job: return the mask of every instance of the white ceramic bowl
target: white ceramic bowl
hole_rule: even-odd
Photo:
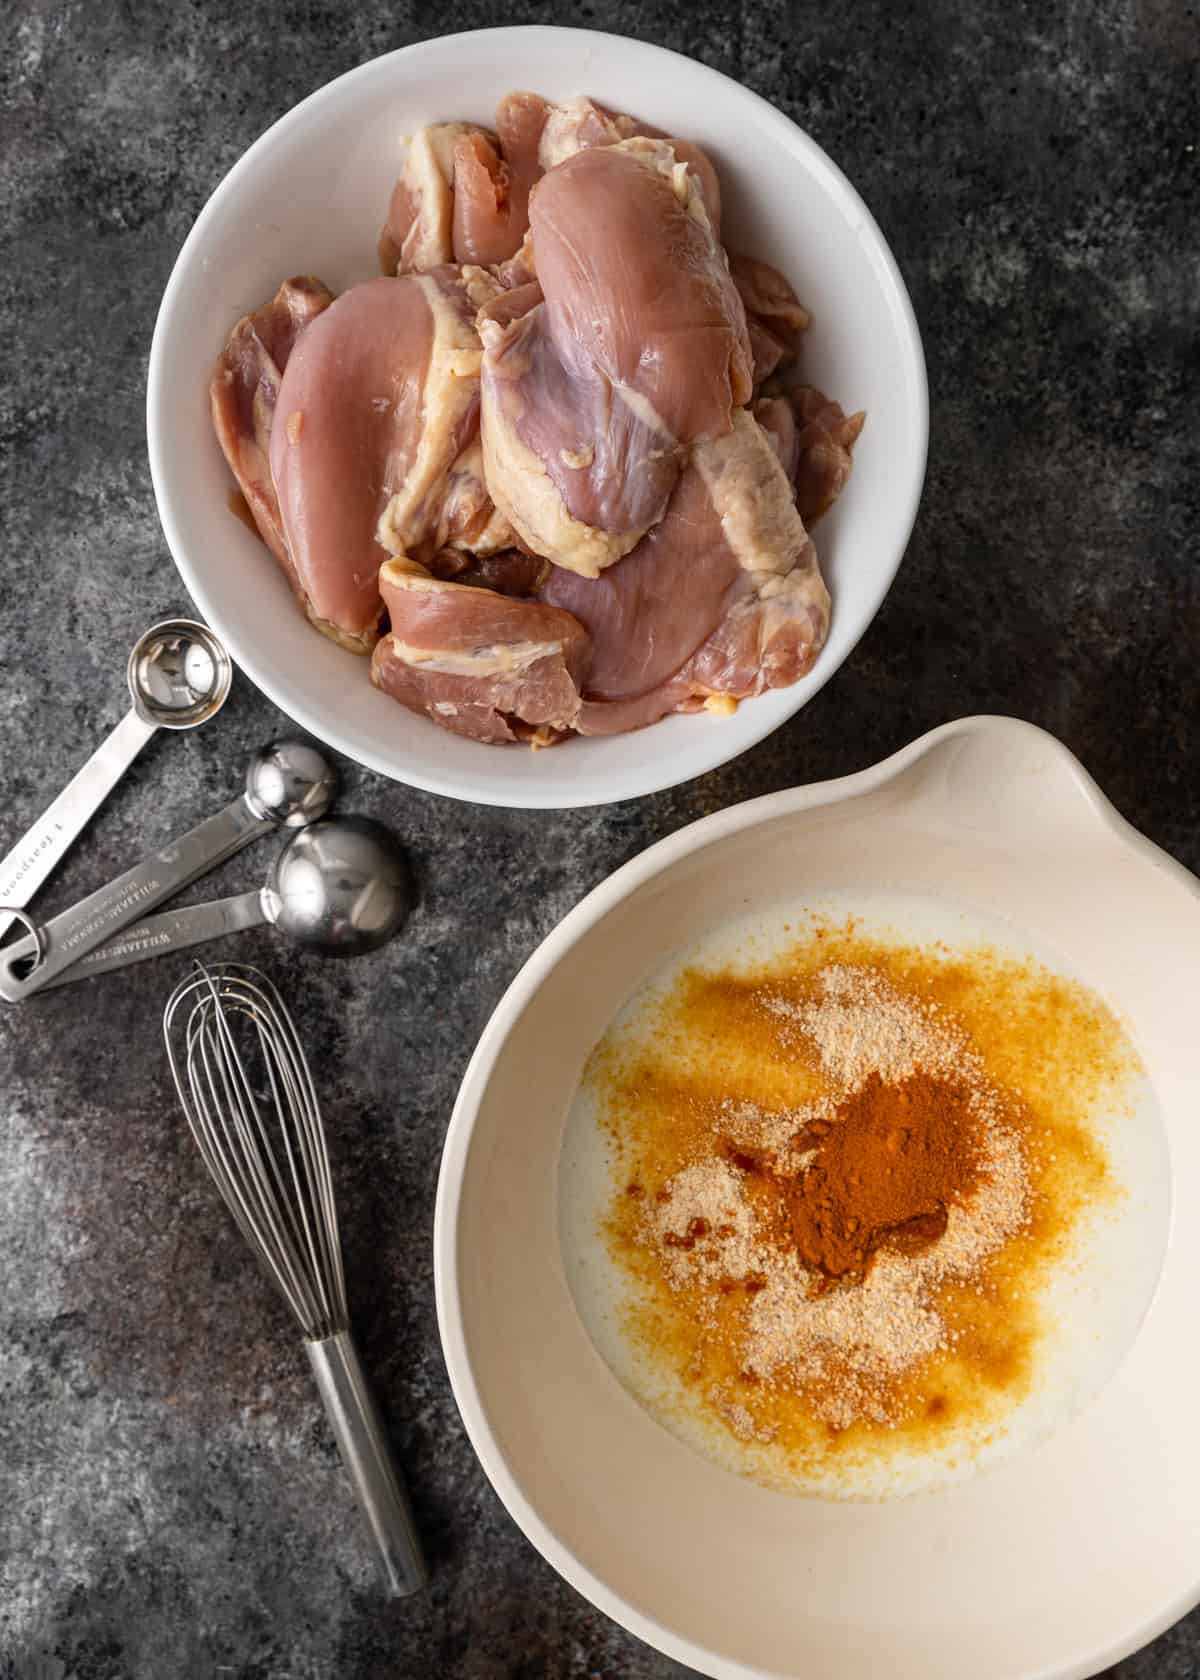
[[[452,797],[521,808],[584,805],[643,795],[707,771],[751,746],[793,713],[833,675],[873,618],[897,570],[914,518],[923,477],[927,438],[927,394],[921,344],[909,301],[887,245],[858,195],[820,147],[756,95],[697,63],[642,43],[584,31],[529,26],[438,38],[380,58],[338,79],[293,109],[251,147],[214,192],[183,247],[164,295],[151,350],[148,393],[149,455],[162,526],[185,585],[240,666],[272,699],[316,737],[383,774]],[[777,262],[815,317],[804,359],[810,380],[868,416],[849,489],[819,528],[816,542],[836,602],[831,637],[812,674],[800,683],[747,704],[732,718],[673,718],[638,734],[570,744],[547,754],[491,748],[450,735],[372,689],[365,666],[309,629],[265,549],[228,509],[231,482],[208,423],[207,386],[212,364],[232,324],[294,273],[313,272],[338,291],[377,272],[375,241],[408,134],[427,121],[455,116],[489,122],[499,97],[516,87],[559,98],[583,92],[704,143],[721,167],[730,243]]]
[[[449,1131],[438,1192],[435,1259],[440,1328],[455,1396],[483,1467],[524,1533],[578,1590],[645,1640],[712,1677],[802,1676],[810,1680],[1062,1680],[1094,1674],[1161,1630],[1200,1598],[1200,1339],[1196,1334],[1200,1223],[1191,1214],[1200,1185],[1200,886],[1121,820],[1065,748],[1039,730],[1008,719],[975,718],[944,726],[880,765],[841,781],[778,793],[712,816],[666,839],[618,871],[569,914],[527,963],[496,1010],[467,1070]],[[1046,1441],[954,1486],[893,1501],[849,1503],[780,1495],[719,1468],[676,1439],[630,1398],[595,1350],[569,1293],[556,1230],[556,1165],[565,1116],[588,1050],[626,997],[666,955],[730,916],[806,890],[886,887],[967,906],[1048,947],[1120,1012],[1146,1064],[1163,1121],[1152,1142],[1162,1185],[1153,1236],[1162,1271],[1146,1275],[1147,1313],[1101,1392]]]

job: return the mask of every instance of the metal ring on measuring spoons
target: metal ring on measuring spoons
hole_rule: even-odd
[[[46,955],[41,927],[23,910],[0,902],[0,917],[9,916],[21,923],[34,941],[35,948],[30,973],[40,966]]]

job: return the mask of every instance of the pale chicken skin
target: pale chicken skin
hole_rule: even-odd
[[[380,587],[389,612],[391,631],[375,648],[371,669],[372,682],[389,695],[455,733],[483,742],[523,741],[546,745],[574,727],[580,708],[579,682],[588,660],[589,635],[571,614],[539,601],[500,595],[490,590],[438,579],[411,559],[387,562],[380,574]]]
[[[376,574],[384,560],[438,535],[451,474],[477,430],[480,348],[472,317],[481,297],[459,269],[438,269],[429,274],[372,280],[343,294],[302,337],[281,382],[271,434],[270,465],[279,500],[282,530],[310,618],[321,631],[353,651],[368,652],[377,638],[383,610]]]
[[[691,443],[729,430],[734,412],[752,395],[752,363],[743,308],[693,177],[662,141],[635,140],[576,153],[542,179],[530,202],[538,285],[502,297],[479,321],[484,344],[482,433],[486,479],[493,498],[526,546],[560,565],[591,578],[629,552],[663,514]]]

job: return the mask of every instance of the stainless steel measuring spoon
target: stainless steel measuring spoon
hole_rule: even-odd
[[[281,849],[262,888],[233,897],[159,913],[133,925],[116,938],[85,955],[46,986],[50,989],[189,947],[248,927],[271,924],[304,948],[325,956],[357,956],[376,950],[395,936],[409,916],[414,900],[412,881],[403,849],[390,831],[370,818],[350,815],[318,821],[292,834]]]
[[[231,687],[232,664],[222,644],[206,625],[180,618],[163,621],[146,631],[131,650],[126,675],[133,706],[42,815],[0,862],[0,939],[29,902],[157,729],[186,730],[204,723],[222,707]]]
[[[273,743],[256,753],[247,772],[245,793],[226,808],[21,940],[0,947],[0,998],[17,1003],[41,988],[82,956],[270,829],[280,826],[303,827],[327,813],[336,791],[336,771],[322,753],[304,741],[287,740]]]

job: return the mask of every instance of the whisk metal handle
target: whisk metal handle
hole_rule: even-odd
[[[325,1409],[360,1507],[375,1537],[392,1592],[401,1598],[411,1595],[426,1585],[428,1575],[409,1505],[384,1433],[382,1421],[349,1332],[341,1332],[327,1338],[305,1341],[305,1347]]]

